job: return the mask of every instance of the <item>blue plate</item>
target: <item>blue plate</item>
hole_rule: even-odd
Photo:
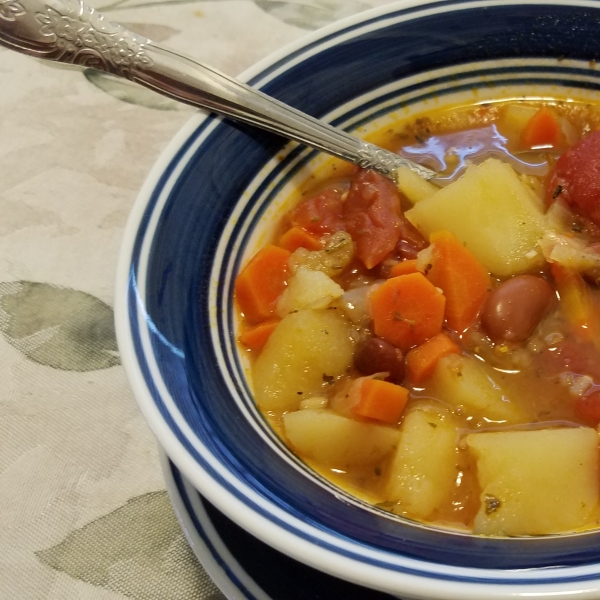
[[[228,598],[239,600],[353,600],[398,600],[395,597],[358,586],[311,568],[275,550],[248,533],[225,516],[201,495],[163,452],[161,458],[164,477],[173,507],[186,537],[198,559],[215,582]]]
[[[583,598],[600,597],[600,533],[513,539],[485,538],[423,525],[399,518],[358,500],[310,470],[284,446],[255,407],[246,377],[248,365],[236,346],[238,323],[231,296],[235,275],[285,208],[285,197],[320,159],[316,154],[270,134],[201,113],[182,130],[158,162],[140,193],[127,227],[119,267],[116,300],[117,331],[122,358],[141,409],[171,459],[210,502],[252,534],[291,557],[330,574],[372,588],[413,597],[479,599],[493,593],[499,599],[531,594],[549,598],[558,592]],[[553,97],[567,95],[600,99],[600,72],[594,65],[600,46],[600,3],[594,0],[539,1],[453,0],[438,2],[403,2],[366,13],[324,29],[268,58],[243,76],[245,80],[286,103],[352,131],[379,128],[395,116],[423,107],[489,100],[499,96]]]

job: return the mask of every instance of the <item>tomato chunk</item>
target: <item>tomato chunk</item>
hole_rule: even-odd
[[[585,396],[583,396],[577,399],[574,406],[575,412],[580,418],[594,425],[600,424],[600,391],[595,391]]]
[[[334,233],[345,229],[343,214],[343,207],[342,194],[339,190],[333,189],[327,189],[318,195],[305,200],[290,212],[288,217],[292,226],[296,226],[318,236],[328,233]]]
[[[557,198],[562,198],[581,215],[592,220],[596,225],[600,225],[600,130],[591,133],[583,138],[557,160],[556,164],[547,181],[546,192],[546,198],[549,205]]]
[[[352,236],[357,248],[357,256],[365,265],[370,270],[395,249],[401,235],[401,211],[400,198],[395,185],[385,177],[372,171],[362,170],[354,178],[347,199],[344,205],[344,218],[346,225],[346,229]]]
[[[544,370],[548,375],[558,375],[564,372],[568,372],[580,375],[587,375],[592,377],[595,381],[600,381],[600,354],[595,345],[591,342],[586,342],[570,337],[568,337],[557,343],[555,347],[543,350],[541,354]]]

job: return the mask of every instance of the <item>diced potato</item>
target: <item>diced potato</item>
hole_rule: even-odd
[[[283,317],[295,311],[305,309],[326,309],[333,300],[343,295],[344,290],[328,276],[324,273],[304,267],[300,267],[289,281],[288,285],[278,300],[276,311],[279,317]]]
[[[475,358],[453,354],[440,359],[433,374],[426,383],[426,393],[454,407],[463,407],[465,413],[480,417],[484,417],[492,421],[515,423],[525,422],[528,418],[524,410],[508,397],[491,370],[482,362]]]
[[[505,277],[534,270],[544,262],[537,242],[546,231],[546,222],[540,201],[529,187],[524,185],[511,166],[491,157],[480,165],[469,167],[461,178],[419,202],[405,215],[426,238],[435,231],[448,230],[455,234],[495,276]]]
[[[398,429],[359,421],[339,415],[329,410],[307,409],[284,415],[285,433],[294,449],[303,456],[329,466],[342,469],[352,466],[366,465],[377,462],[392,451],[398,442],[400,433]]]
[[[405,417],[400,429],[400,440],[391,463],[386,490],[386,500],[391,501],[399,501],[401,510],[418,518],[428,518],[438,508],[449,502],[456,485],[457,469],[457,425],[449,412],[441,408],[427,406],[411,410]]]
[[[589,525],[599,517],[598,434],[593,428],[573,428],[477,433],[466,436],[467,446],[477,460],[477,473],[481,491],[481,506],[475,519],[474,532],[478,534],[506,536],[539,535],[572,531]]]
[[[253,370],[253,387],[257,403],[262,410],[278,412],[297,409],[301,400],[308,397],[325,393],[330,380],[343,374],[352,364],[354,343],[351,337],[352,332],[348,321],[336,310],[303,310],[286,316],[274,330],[255,363]]]
[[[401,193],[403,193],[407,199],[412,205],[424,199],[433,195],[438,189],[436,186],[429,182],[407,167],[399,167],[396,171],[396,177],[397,185]]]

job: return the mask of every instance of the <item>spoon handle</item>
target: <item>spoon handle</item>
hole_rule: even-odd
[[[40,58],[92,68],[128,79],[176,100],[212,111],[275,133],[368,169],[374,169],[393,179],[398,166],[406,166],[426,179],[435,178],[435,172],[351,135],[288,106],[214,69],[157,45],[117,24],[109,22],[103,15],[80,0],[0,0],[0,45]]]

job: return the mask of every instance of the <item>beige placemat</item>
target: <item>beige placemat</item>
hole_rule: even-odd
[[[190,116],[193,110],[119,80],[93,71],[57,66],[0,48],[0,366],[0,598],[5,599],[216,600],[223,597],[191,553],[171,508],[160,469],[156,444],[132,397],[120,360],[115,340],[112,306],[116,263],[125,220],[148,170],[172,137]],[[381,0],[230,0],[212,1],[94,0],[94,6],[135,31],[234,75],[279,47],[328,22],[386,2]],[[10,0],[0,0],[0,19],[6,14]]]

